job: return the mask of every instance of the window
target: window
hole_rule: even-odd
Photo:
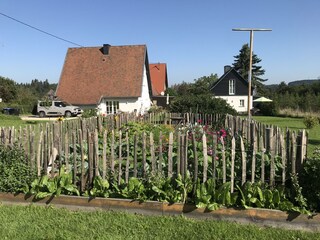
[[[244,107],[244,100],[242,99],[240,99],[240,107]]]
[[[229,95],[234,95],[235,93],[235,80],[234,79],[230,79],[229,82]]]
[[[106,101],[106,114],[116,114],[118,112],[119,108],[119,101]]]
[[[50,107],[52,105],[52,101],[41,101],[43,102],[39,102],[39,106],[44,107]]]

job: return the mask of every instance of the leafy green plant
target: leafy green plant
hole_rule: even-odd
[[[94,178],[93,183],[93,187],[90,189],[89,194],[90,196],[95,197],[105,197],[105,198],[109,196],[109,189],[110,185],[108,181],[104,179],[103,179],[99,176],[98,176]]]
[[[305,208],[305,204],[301,198],[301,194],[295,194],[296,198],[299,202],[298,205],[294,205],[287,197],[284,185],[274,189],[269,189],[268,186],[259,182],[256,183],[246,182],[242,187],[236,186],[240,193],[240,205],[245,208],[251,207],[255,207],[273,209],[278,209],[284,211],[291,211],[303,213],[310,214]],[[300,191],[301,189],[297,190]]]
[[[300,185],[302,188],[302,192],[305,197],[306,197],[308,205],[308,208],[315,211],[320,211],[320,184],[319,180],[320,176],[320,149],[319,147],[314,150],[313,157],[308,158],[308,159],[304,162],[302,170],[300,174]]]
[[[192,180],[190,176],[190,172],[188,170],[184,178],[179,174],[178,176],[175,180],[177,184],[177,188],[180,192],[181,190],[182,199],[182,203],[186,203],[188,195],[192,190],[193,186],[193,184]]]
[[[50,178],[46,175],[42,176],[40,179],[36,179],[32,182],[31,187],[29,191],[30,194],[35,195],[34,199],[41,199],[50,196],[59,196],[60,194],[69,195],[75,194],[79,196],[80,194],[77,188],[72,182],[72,177],[71,173],[67,172],[65,172],[65,169],[63,165],[60,169],[59,174],[53,178]]]
[[[304,116],[303,123],[305,124],[306,128],[311,129],[318,125],[319,123],[319,121],[317,117],[313,116],[306,116],[305,118]]]
[[[216,210],[220,208],[220,205],[214,201],[215,191],[215,184],[213,180],[214,179],[209,179],[208,181],[204,183],[200,183],[200,181],[198,178],[197,185],[195,199],[195,203],[197,208],[205,208],[211,211],[214,210]]]
[[[177,202],[181,202],[182,198],[182,192],[176,187],[177,183],[176,183],[175,179],[169,178],[167,178],[160,174],[156,174],[156,175],[149,177],[146,183],[147,185],[147,193],[151,200],[153,200],[163,202],[168,202],[172,203]]]
[[[20,192],[24,192],[25,187],[30,185],[32,181],[37,177],[34,171],[33,171],[28,163],[28,159],[26,158],[25,153],[21,147],[17,145],[10,147],[5,147],[4,145],[0,145],[0,192],[14,192],[12,193]]]

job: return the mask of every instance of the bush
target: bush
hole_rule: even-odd
[[[320,176],[320,148],[316,148],[314,152],[314,156],[313,157],[306,160],[303,166],[303,168],[301,172],[300,181],[300,185],[302,189],[303,196],[307,198],[307,201],[310,209],[313,210],[320,211],[320,180],[319,182]]]
[[[278,110],[276,104],[273,102],[261,102],[263,103],[259,103],[257,107],[260,111],[259,110],[259,114],[266,116],[277,116],[278,114]]]
[[[313,116],[308,116],[304,118],[303,123],[305,124],[306,128],[311,129],[315,127],[315,126],[319,124],[319,121],[317,117]]]
[[[97,115],[97,109],[85,109],[82,114],[82,117],[85,118],[96,117]]]
[[[21,147],[16,145],[12,147],[6,147],[2,145],[0,147],[0,192],[11,192],[15,193],[18,192],[22,192],[25,186],[29,186],[36,177],[35,172],[32,172],[27,160],[24,152]]]

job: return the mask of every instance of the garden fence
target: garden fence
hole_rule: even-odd
[[[48,122],[17,129],[13,127],[0,127],[0,144],[10,147],[15,144],[24,148],[29,164],[39,176],[47,174],[54,176],[62,165],[71,170],[74,180],[82,191],[86,190],[92,183],[95,176],[116,179],[119,183],[123,181],[128,182],[129,177],[147,178],[151,175],[162,174],[168,177],[176,177],[179,173],[183,178],[189,173],[195,182],[199,177],[204,182],[210,178],[222,182],[231,181],[232,190],[236,184],[242,184],[247,181],[255,182],[260,181],[273,185],[277,183],[284,184],[290,177],[290,173],[298,172],[306,158],[307,138],[305,129],[297,132],[263,124],[243,118],[227,115],[193,114],[178,114],[161,113],[139,116],[128,114],[121,114],[104,117],[94,117],[86,119],[79,118],[75,120]],[[162,132],[140,132],[132,133],[125,125],[131,122],[147,122],[153,124],[167,124],[172,126],[173,131],[166,134]],[[205,132],[206,126],[212,127],[210,132]]]

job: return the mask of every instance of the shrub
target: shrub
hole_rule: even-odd
[[[313,116],[308,116],[304,118],[303,123],[305,124],[306,128],[311,129],[315,127],[315,126],[319,124],[319,121],[317,117]]]
[[[32,171],[29,165],[24,152],[20,147],[16,145],[12,147],[6,147],[2,145],[0,147],[0,192],[22,192],[25,186],[29,186],[36,176]]]
[[[83,119],[84,118],[88,118],[97,116],[97,109],[85,109],[82,114]]]
[[[302,192],[303,194],[307,199],[308,204],[310,209],[319,211],[320,209],[320,180],[319,182],[320,176],[320,149],[319,147],[314,151],[314,155],[313,157],[306,160],[303,166],[303,168],[301,172],[300,181],[300,185],[302,188]]]
[[[259,110],[259,114],[266,116],[274,116],[278,115],[278,110],[276,104],[273,102],[267,102],[265,103],[263,102],[261,103],[257,106],[260,111]]]

